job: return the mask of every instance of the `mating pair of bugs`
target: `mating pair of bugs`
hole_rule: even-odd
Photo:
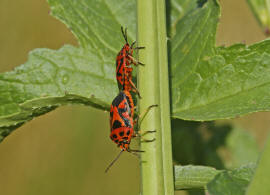
[[[134,83],[132,81],[132,73],[133,69],[131,65],[144,65],[142,62],[136,61],[133,57],[133,51],[135,50],[144,49],[144,47],[134,47],[136,41],[129,45],[127,37],[127,29],[124,30],[122,26],[121,29],[122,33],[125,40],[125,44],[120,51],[117,56],[116,61],[116,76],[118,87],[120,91],[118,95],[114,99],[111,105],[110,114],[110,125],[111,131],[110,138],[122,149],[118,155],[111,163],[105,171],[106,173],[109,169],[120,156],[124,150],[135,154],[138,152],[144,152],[140,150],[134,150],[130,149],[131,139],[135,137],[141,136],[139,133],[134,131],[134,125],[138,124],[139,116],[134,119],[134,102],[131,94],[129,93],[132,91],[136,93],[140,99],[141,98],[140,94]],[[149,110],[158,105],[152,105],[145,111],[143,115],[147,114]],[[154,132],[156,131],[148,131],[145,133]],[[154,141],[152,140],[145,140],[148,141]]]

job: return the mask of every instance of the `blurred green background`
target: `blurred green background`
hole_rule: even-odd
[[[119,150],[109,137],[109,113],[83,106],[66,106],[35,119],[24,125],[9,136],[0,144],[0,194],[7,195],[56,195],[123,194],[139,194],[139,185],[140,175],[138,158],[125,152],[108,174],[104,173],[105,168],[117,154]],[[0,0],[0,72],[9,71],[26,61],[28,52],[36,48],[46,48],[57,49],[66,44],[77,45],[76,40],[68,29],[60,22],[49,15],[49,6],[45,0],[18,0],[14,1]],[[217,34],[217,45],[230,45],[237,42],[243,42],[250,44],[257,42],[266,38],[244,0],[221,0],[222,14]],[[243,129],[250,135],[255,138],[255,143],[261,150],[270,127],[270,114],[265,112],[252,114],[236,119],[216,122],[222,128],[213,128],[219,132],[222,140],[226,135],[227,124]],[[197,131],[203,131],[203,135],[207,137],[212,127],[218,125],[211,123],[183,123],[182,126],[188,125],[187,131],[174,131],[174,154],[176,163],[204,163],[213,161],[196,159],[194,153],[198,152],[201,144],[197,142],[183,145],[179,142],[183,136],[197,136]],[[216,146],[217,151],[213,153],[220,155],[222,159],[228,159],[230,154]],[[224,166],[229,167],[228,163],[220,166],[214,163],[217,168]],[[182,156],[192,156],[189,158],[176,158]],[[184,191],[176,194],[186,194]],[[194,127],[192,132],[189,127]],[[176,123],[181,123],[179,119]]]

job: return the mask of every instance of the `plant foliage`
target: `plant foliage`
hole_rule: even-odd
[[[115,57],[124,42],[120,32],[120,26],[128,27],[128,37],[131,41],[136,39],[136,24],[135,1],[109,0],[68,0],[48,0],[52,15],[64,23],[73,32],[79,43],[79,48],[67,44],[58,50],[42,49],[36,49],[30,53],[27,62],[11,71],[0,74],[0,142],[14,130],[32,119],[55,109],[60,106],[68,104],[82,104],[108,111],[111,102],[118,92],[115,76]],[[197,121],[209,121],[220,119],[232,118],[254,112],[270,110],[270,40],[265,40],[253,45],[236,44],[229,47],[216,47],[215,42],[215,36],[220,14],[220,7],[218,1],[214,0],[203,1],[189,0],[171,0],[166,2],[167,10],[167,30],[169,35],[168,50],[169,76],[171,104],[171,117],[177,120],[181,119]],[[212,167],[194,166],[175,166],[175,189],[204,188],[208,189],[210,194],[244,194],[246,188],[254,171],[254,164],[229,171],[218,171]],[[237,133],[227,139],[228,145],[235,152],[235,156],[241,155],[241,150],[237,150],[234,141],[240,139],[243,148],[250,146],[253,154],[234,162],[237,166],[258,156],[256,145],[248,136],[241,136]],[[207,148],[215,142],[210,142],[203,145]],[[269,16],[263,24],[268,25]],[[260,9],[254,9],[258,15]],[[175,129],[184,127],[175,125]],[[258,18],[264,18],[259,13]],[[215,148],[219,147],[216,143]]]

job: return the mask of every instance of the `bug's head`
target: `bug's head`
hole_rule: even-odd
[[[130,141],[131,140],[121,140],[120,142],[119,140],[118,147],[119,147],[123,150],[125,151],[129,149]]]
[[[121,137],[117,138],[119,139],[114,139],[111,137],[112,140],[116,143],[118,147],[125,151],[129,149],[130,141],[131,141],[131,137],[125,136]]]
[[[125,50],[127,55],[132,55],[133,53],[133,48],[136,42],[136,41],[134,42],[130,45],[129,46],[127,35],[127,28],[124,29],[121,25],[121,28],[122,34],[126,43],[125,44],[123,48],[121,49],[124,50]]]
[[[124,50],[127,56],[128,55],[133,55],[133,50],[132,45],[129,45],[129,43],[127,43],[123,46],[122,50]]]

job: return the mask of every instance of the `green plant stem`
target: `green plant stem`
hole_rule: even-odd
[[[167,45],[165,11],[165,0],[138,0],[137,3],[138,29],[138,40],[139,46],[145,46],[145,50],[140,52],[140,60],[147,65],[139,68],[138,84],[140,92],[143,98],[139,103],[141,113],[151,105],[156,104],[159,106],[152,109],[147,115],[140,126],[142,131],[152,130],[156,130],[156,133],[147,134],[143,139],[151,139],[155,138],[155,141],[146,143],[142,142],[141,149],[145,151],[142,155],[141,163],[142,187],[142,194],[149,195],[170,194],[174,194],[173,170],[171,142],[170,109],[169,89],[168,74]]]

